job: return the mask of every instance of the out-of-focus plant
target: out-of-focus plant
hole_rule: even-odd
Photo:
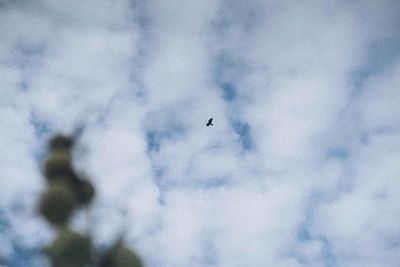
[[[49,142],[49,153],[47,158],[44,163],[44,168],[43,172],[47,182],[47,191],[43,192],[38,205],[38,211],[48,222],[56,228],[57,233],[55,238],[52,243],[45,247],[44,251],[48,257],[50,262],[53,267],[84,267],[88,266],[109,267],[143,267],[142,262],[135,252],[124,245],[121,237],[115,244],[109,246],[109,249],[103,252],[97,251],[89,234],[83,234],[73,230],[69,223],[72,216],[78,209],[85,208],[89,209],[95,195],[95,189],[91,181],[76,172],[73,166],[72,151],[74,144],[74,139],[63,135],[54,135]]]

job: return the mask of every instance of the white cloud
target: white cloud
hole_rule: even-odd
[[[7,233],[0,231],[1,239],[28,249],[47,242],[52,233],[35,234],[45,223],[33,214],[35,200],[44,186],[38,161],[44,152],[43,146],[49,133],[60,131],[69,133],[82,122],[86,125],[80,141],[83,148],[76,156],[78,167],[87,172],[96,185],[98,194],[93,209],[93,225],[97,244],[112,240],[122,227],[129,227],[128,243],[137,248],[149,266],[396,266],[399,260],[399,158],[399,54],[396,50],[399,40],[398,1],[338,1],[334,3],[274,1],[72,1],[37,1],[33,3],[21,1],[0,3],[0,81],[1,85],[0,120],[3,126],[0,132],[0,148],[4,152],[0,158],[0,225],[5,222],[11,230]],[[0,242],[0,265],[4,257],[11,260],[10,266],[25,264],[6,242]],[[210,117],[214,117],[214,127],[204,127]],[[80,226],[82,218],[78,216],[74,225]]]

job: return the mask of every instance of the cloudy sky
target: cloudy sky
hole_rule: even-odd
[[[48,137],[57,132],[70,134],[81,125],[83,129],[75,159],[76,166],[90,175],[98,189],[89,224],[79,213],[74,220],[75,229],[91,228],[98,246],[107,244],[123,229],[128,229],[127,243],[138,251],[148,267],[264,267],[383,267],[399,266],[400,255],[400,2],[396,0],[279,1],[275,0],[132,0],[0,0],[0,266],[44,266],[45,262],[40,256],[39,248],[53,238],[54,233],[35,212],[38,197],[46,186],[40,171]],[[210,117],[214,118],[214,127],[204,126]]]

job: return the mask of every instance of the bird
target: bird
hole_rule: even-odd
[[[212,122],[213,118],[211,118],[207,121],[209,122],[205,125],[208,127],[212,125],[213,125]]]

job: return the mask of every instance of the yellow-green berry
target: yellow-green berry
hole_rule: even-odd
[[[72,178],[75,176],[73,169],[72,170],[71,158],[69,153],[65,151],[59,151],[51,154],[47,160],[45,161],[44,172],[45,170],[45,175],[48,181],[54,181]]]
[[[95,194],[95,190],[94,187],[91,182],[85,179],[78,179],[80,180],[76,180],[73,184],[74,191],[76,195],[78,204],[81,205],[85,205],[90,203],[93,198]]]
[[[64,136],[60,134],[57,134],[51,138],[49,144],[50,148],[52,151],[57,150],[67,150],[71,149],[73,144],[73,140],[71,138]]]
[[[48,189],[42,196],[40,200],[39,207],[39,212],[51,223],[55,225],[62,225],[66,224],[72,213],[76,204],[76,197],[69,187],[63,183],[53,183]]]
[[[124,246],[119,242],[118,242],[105,253],[102,258],[100,264],[101,267],[143,267],[143,264],[140,258],[130,249]]]
[[[92,246],[90,238],[77,233],[70,230],[70,229],[65,228],[60,230],[57,237],[50,246],[46,248],[51,263],[53,267],[81,267],[88,266],[92,261]]]
[[[139,257],[131,250],[125,247],[122,247],[118,249],[116,257],[116,267],[142,267],[143,265]]]

